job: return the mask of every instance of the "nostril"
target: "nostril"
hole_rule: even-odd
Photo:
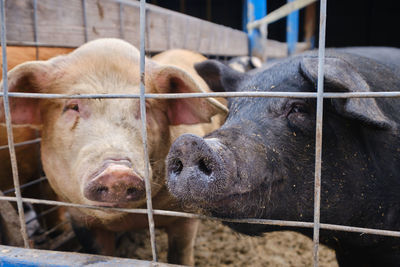
[[[106,193],[108,193],[108,187],[104,186],[101,186],[96,188],[96,192],[99,194]]]
[[[178,159],[174,159],[171,165],[171,171],[176,174],[179,175],[183,169],[183,163]]]
[[[127,191],[127,195],[131,195],[136,193],[137,191],[137,189],[135,188],[128,188]]]
[[[145,191],[142,189],[137,188],[133,187],[130,187],[126,189],[126,193],[125,200],[131,201],[135,201],[140,199],[145,195]]]
[[[203,158],[201,159],[200,160],[198,164],[200,171],[201,171],[207,175],[208,177],[212,172],[212,170],[204,159]]]

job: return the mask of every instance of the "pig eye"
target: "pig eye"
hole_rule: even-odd
[[[309,103],[302,101],[295,101],[297,102],[288,103],[286,116],[289,128],[293,133],[294,137],[298,134],[309,135],[313,132],[313,128],[315,128],[315,120],[313,120],[314,109]]]
[[[308,113],[308,109],[306,105],[303,103],[294,103],[291,107],[289,113],[287,114],[296,113]]]
[[[63,112],[65,112],[69,110],[73,110],[77,112],[79,112],[79,104],[76,102],[69,102],[69,104],[68,102],[64,108]]]

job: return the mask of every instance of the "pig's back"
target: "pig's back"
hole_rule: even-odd
[[[387,65],[391,68],[396,69],[398,72],[400,68],[400,49],[391,47],[351,47],[347,48],[341,48],[336,50],[340,51],[360,56],[368,58],[385,65]]]
[[[192,78],[199,84],[203,91],[211,91],[207,85],[201,77],[197,73],[194,68],[194,64],[199,63],[207,59],[207,58],[198,53],[187,50],[181,49],[172,49],[163,52],[152,57],[152,61],[153,60],[160,64],[164,65],[168,65],[178,67],[184,70],[189,73]]]

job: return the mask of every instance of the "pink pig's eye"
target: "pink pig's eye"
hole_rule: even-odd
[[[69,110],[73,110],[77,112],[79,112],[79,106],[77,102],[70,102],[72,103],[68,103],[64,108],[63,112],[65,112]]]

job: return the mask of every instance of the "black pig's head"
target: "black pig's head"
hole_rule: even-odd
[[[229,114],[224,126],[203,138],[192,135],[181,135],[172,146],[167,159],[168,183],[169,189],[176,197],[213,215],[228,218],[241,218],[245,217],[296,220],[312,220],[313,215],[315,155],[316,102],[315,98],[251,98],[241,97],[229,99]],[[339,218],[331,218],[344,221],[360,211],[361,202],[370,191],[371,183],[375,183],[371,176],[376,174],[368,152],[364,145],[366,133],[372,138],[378,133],[393,128],[394,124],[376,100],[369,98],[353,99],[328,99],[324,101],[323,183],[322,188],[323,200],[322,217],[326,216],[323,210],[330,207],[332,216],[336,216],[335,210],[344,209]],[[308,55],[287,60],[268,69],[253,75],[244,74],[233,71],[217,61],[207,61],[197,65],[196,69],[214,91],[244,91],[316,92],[318,58],[312,55]],[[363,77],[358,70],[341,58],[333,55],[326,58],[325,73],[325,91],[336,92],[350,92],[371,91],[371,85]],[[384,145],[375,140],[371,147]],[[349,202],[355,204],[346,209]]]

